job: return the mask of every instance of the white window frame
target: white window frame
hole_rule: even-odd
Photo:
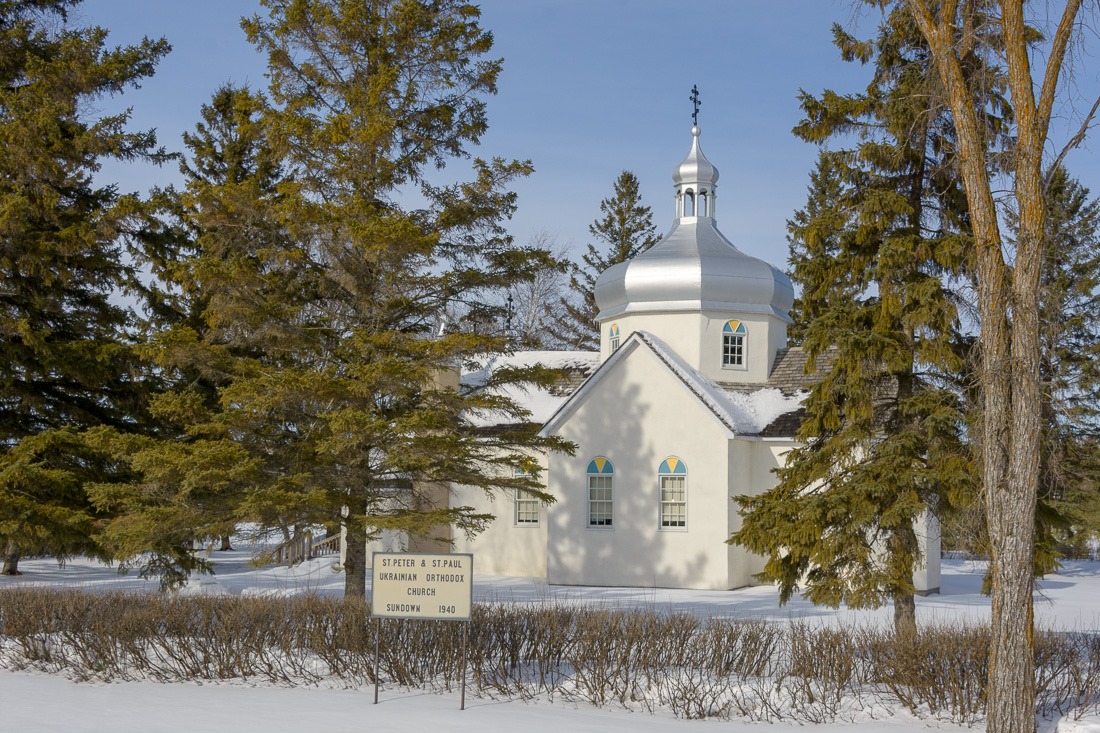
[[[687,474],[658,473],[659,529],[663,531],[687,531],[687,507],[688,495]],[[676,499],[666,499],[666,480],[668,483],[683,482],[680,487],[669,487],[668,491],[675,491],[679,489],[680,496]],[[680,509],[676,512],[672,511],[676,508]]]
[[[604,474],[586,473],[586,528],[597,530],[609,530],[614,528],[614,474]],[[593,498],[593,491],[607,491],[606,498]],[[600,511],[596,510],[598,505]],[[606,483],[606,485],[596,485]]]
[[[512,495],[513,505],[513,526],[527,528],[541,526],[541,502],[527,490],[515,488]],[[514,469],[514,477],[531,477],[532,474],[518,468]]]
[[[747,370],[747,349],[748,335],[743,322],[737,327],[744,329],[744,333],[728,332],[724,331],[728,323],[723,325],[722,342],[721,363],[722,369]]]
[[[541,525],[541,502],[526,490],[516,488],[513,495],[513,526],[526,528],[537,527]]]

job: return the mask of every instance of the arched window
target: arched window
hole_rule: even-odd
[[[688,189],[684,195],[684,205],[683,216],[688,217],[695,216],[695,197],[692,190]]]
[[[620,342],[620,332],[617,324],[612,324],[609,331],[609,338],[610,352],[614,352],[619,348]]]
[[[540,521],[540,513],[539,500],[524,489],[516,488],[513,496],[514,510],[514,526],[537,527]],[[516,478],[532,476],[532,474],[516,467],[514,474]]]
[[[677,457],[670,456],[661,463],[658,470],[660,513],[660,528],[686,528],[686,488],[686,481],[687,473],[686,464]]]
[[[603,456],[598,456],[590,461],[587,470],[588,527],[595,528],[611,528],[613,523],[613,480],[614,468],[612,462]]]
[[[744,368],[746,364],[745,359],[747,332],[743,323],[738,320],[729,320],[723,328],[722,366],[730,368]]]
[[[706,217],[710,215],[709,208],[709,197],[706,190],[701,190],[699,194],[698,211],[699,216]]]

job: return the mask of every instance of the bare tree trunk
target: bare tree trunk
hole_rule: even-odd
[[[0,569],[0,575],[7,575],[11,576],[22,575],[18,569],[18,565],[21,555],[19,546],[15,539],[9,538],[6,544],[3,559],[2,569]]]
[[[900,594],[893,597],[894,611],[894,621],[895,635],[900,638],[911,639],[915,637],[917,630],[915,612],[915,596],[911,594]]]
[[[1006,485],[988,509],[993,561],[993,629],[988,706],[989,729],[996,732],[1034,730],[1035,713],[1033,607],[1035,523],[1043,397],[1039,319],[1043,242],[1046,231],[1046,196],[1043,174],[1043,155],[1055,93],[1065,52],[1072,34],[1081,0],[1067,0],[1057,32],[1052,40],[1038,99],[1035,95],[1035,80],[1028,53],[1028,35],[1022,3],[1002,2],[1002,28],[1005,40],[1008,78],[1016,121],[1017,143],[1014,164],[1014,193],[1020,219],[1012,286],[1011,383],[1011,438]]]
[[[367,557],[366,538],[357,519],[361,520],[369,509],[368,502],[360,497],[354,497],[350,499],[345,522],[346,528],[345,536],[346,548],[344,563],[345,583],[344,598],[366,598],[366,561]]]
[[[899,587],[895,585],[892,589],[892,601],[894,608],[894,624],[896,637],[900,639],[914,639],[917,632],[915,595],[912,580],[916,565],[920,555],[915,524],[911,521],[893,530],[887,539],[885,551],[887,562],[891,565],[895,583],[904,579],[904,584]],[[904,375],[899,375],[899,395],[911,393],[912,380]]]
[[[222,534],[221,537],[221,541],[219,551],[231,551],[234,549],[231,545],[231,536],[228,534]]]
[[[344,598],[366,598],[366,540],[358,533],[354,533],[349,529],[347,536],[346,556],[344,561],[345,587]]]
[[[1000,31],[1015,123],[1014,196],[1019,216],[1019,233],[1013,272],[1005,262],[987,162],[990,142],[975,113],[987,105],[980,89],[970,89],[961,60],[974,52],[981,34],[976,25],[987,20],[970,16],[975,6],[955,0],[905,0],[929,45],[949,100],[958,134],[958,161],[970,209],[978,263],[978,290],[981,325],[983,421],[981,443],[986,520],[991,540],[992,640],[987,703],[988,730],[992,733],[1033,733],[1035,724],[1033,621],[1034,523],[1038,481],[1041,419],[1040,346],[1038,326],[1039,280],[1045,219],[1042,155],[1047,139],[1052,107],[1068,44],[1074,33],[1082,0],[1067,0],[1040,74],[1032,70],[1023,4],[1017,0],[1000,0]],[[1035,91],[1037,79],[1042,78],[1038,100]]]

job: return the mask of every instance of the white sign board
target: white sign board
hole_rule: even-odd
[[[383,618],[470,621],[472,606],[472,554],[443,554],[374,552],[373,556],[372,579],[372,616]]]

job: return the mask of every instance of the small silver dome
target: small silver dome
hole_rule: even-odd
[[[714,217],[715,184],[719,172],[703,155],[699,145],[699,127],[692,127],[693,141],[691,151],[674,173],[677,218],[670,232],[655,246],[630,260],[614,265],[600,275],[595,284],[595,295],[600,321],[628,313],[708,310],[771,314],[788,321],[794,298],[793,286],[785,274],[762,260],[744,254],[725,238],[717,228]]]
[[[673,172],[673,180],[676,185],[699,183],[704,185],[709,183],[712,188],[719,178],[718,169],[703,155],[699,142],[700,128],[694,125],[692,129],[693,140],[692,147],[687,156]]]

